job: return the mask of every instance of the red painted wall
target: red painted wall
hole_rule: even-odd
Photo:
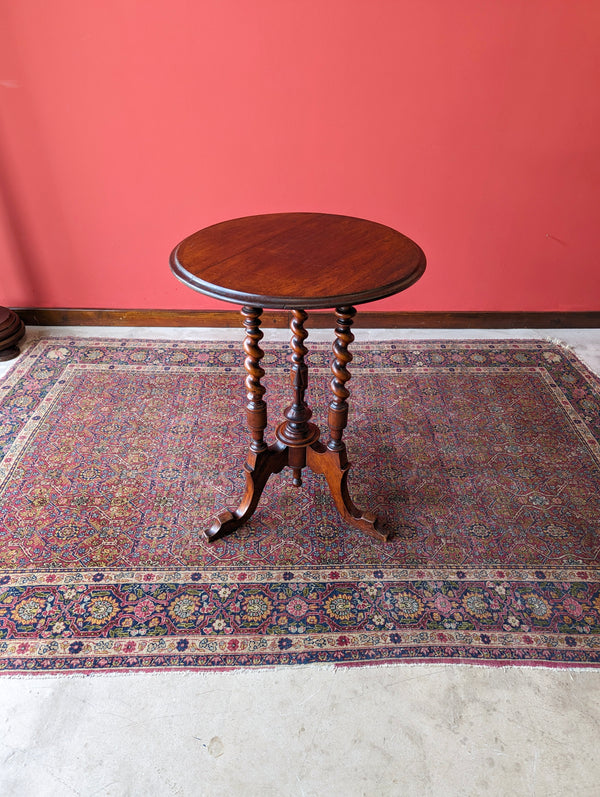
[[[372,310],[596,310],[600,308],[599,246],[600,208],[600,3],[582,0],[151,0],[2,0],[0,59],[0,304],[15,306],[153,308],[211,308],[228,306],[189,291],[171,276],[167,262],[170,249],[191,231],[230,217],[282,210],[314,210],[364,216],[400,229],[423,245],[430,264],[421,282],[405,294],[371,305]]]

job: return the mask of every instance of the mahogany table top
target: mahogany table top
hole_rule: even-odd
[[[402,234],[382,224],[347,216],[318,213],[279,213],[246,217],[219,223],[194,233],[181,242],[171,254],[170,263],[174,274],[186,285],[209,296],[235,303],[265,308],[290,309],[296,308],[309,309],[355,305],[387,297],[408,288],[423,274],[426,264],[425,255],[419,246]]]

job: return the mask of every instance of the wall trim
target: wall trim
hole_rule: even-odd
[[[600,311],[556,312],[430,312],[360,311],[355,319],[355,326],[363,328],[499,328],[600,328]],[[31,308],[14,308],[26,325],[63,326],[68,325],[99,326],[238,327],[242,324],[238,310],[175,310],[119,309]],[[287,311],[274,311],[266,310],[263,314],[262,326],[284,328],[288,326],[290,315]],[[323,328],[332,326],[332,313],[327,311],[310,312],[306,327]]]

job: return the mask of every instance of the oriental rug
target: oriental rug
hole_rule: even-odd
[[[408,661],[587,666],[600,664],[600,381],[569,351],[544,341],[398,342],[354,344],[347,444],[353,465],[349,481],[355,502],[380,512],[395,537],[383,544],[346,525],[336,513],[322,477],[306,473],[302,490],[292,487],[290,470],[271,478],[252,521],[234,535],[210,545],[198,534],[218,509],[235,505],[243,492],[246,443],[244,374],[240,344],[54,338],[34,340],[0,384],[0,669],[3,673],[223,668],[324,663],[357,664]],[[286,345],[264,345],[270,438],[290,397]],[[330,345],[309,342],[310,382],[307,399],[323,429],[329,398]],[[375,450],[384,454],[376,466]]]

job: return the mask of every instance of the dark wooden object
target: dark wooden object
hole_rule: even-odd
[[[386,226],[353,217],[311,213],[289,213],[247,217],[218,224],[195,233],[178,245],[171,255],[171,267],[176,276],[187,285],[210,296],[241,304],[246,336],[244,341],[247,399],[247,421],[251,438],[245,469],[247,488],[237,509],[221,511],[205,534],[211,542],[231,532],[251,518],[270,475],[290,466],[295,487],[302,486],[302,471],[305,466],[325,477],[339,513],[348,522],[380,540],[387,540],[390,533],[380,528],[375,514],[357,509],[350,496],[347,484],[349,465],[343,434],[348,418],[349,345],[354,339],[351,328],[356,311],[353,305],[380,299],[408,288],[423,274],[426,262],[422,250],[406,236]],[[276,442],[269,446],[263,438],[267,422],[267,410],[262,383],[261,315],[264,308],[290,309],[292,403],[285,409],[284,419],[276,429]],[[332,394],[328,417],[329,439],[326,444],[320,441],[320,430],[310,420],[312,413],[304,397],[308,386],[306,313],[305,308],[315,309],[336,307]]]
[[[0,307],[0,361],[6,361],[15,358],[20,352],[17,342],[25,335],[25,325],[18,315],[13,311],[7,308]]]

